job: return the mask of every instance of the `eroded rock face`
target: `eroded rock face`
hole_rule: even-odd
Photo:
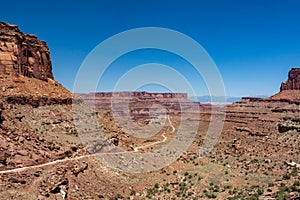
[[[289,90],[300,90],[300,68],[292,68],[289,72],[288,76],[288,80],[287,81],[282,83],[281,86],[280,91]]]
[[[97,111],[104,112],[112,112],[112,109],[117,110],[119,112],[123,112],[127,109],[126,106],[128,106],[131,115],[136,116],[133,118],[143,118],[150,115],[150,110],[157,112],[157,114],[161,112],[164,113],[163,106],[168,114],[177,114],[182,111],[181,105],[187,108],[195,108],[195,106],[201,106],[201,104],[192,101],[188,99],[187,93],[160,93],[138,92],[95,92],[97,93],[79,94],[86,103],[96,107]],[[159,105],[163,107],[152,107],[156,105]]]
[[[21,32],[17,26],[2,22],[0,22],[0,75],[7,75],[16,76],[21,75],[36,78],[42,80],[53,79],[52,68],[49,49],[46,44],[46,42],[38,40],[36,36],[31,34],[25,34]]]

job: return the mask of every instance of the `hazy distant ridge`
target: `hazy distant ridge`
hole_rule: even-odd
[[[241,100],[242,97],[236,97],[224,96],[226,97],[220,96],[212,96],[206,95],[204,96],[197,96],[189,97],[191,100],[199,102],[205,102],[222,103],[233,103]],[[261,98],[266,98],[269,96],[263,95],[257,95],[259,96],[254,96],[252,97]]]

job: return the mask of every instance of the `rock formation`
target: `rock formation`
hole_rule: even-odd
[[[77,103],[77,100],[73,101],[72,94],[60,84],[53,79],[52,68],[50,57],[50,52],[45,42],[38,40],[36,36],[29,34],[24,34],[19,30],[17,26],[0,22],[0,120],[0,170],[32,165],[67,156],[72,144],[67,144],[61,147],[58,141],[52,141],[44,136],[51,134],[66,135],[77,135],[76,131],[74,127],[72,111],[72,103]],[[13,183],[19,183],[24,184],[22,177],[20,180],[16,179],[8,179]],[[78,104],[82,103],[78,99]],[[45,135],[40,134],[45,132]]]
[[[300,68],[292,68],[289,72],[288,76],[288,80],[287,81],[282,83],[280,89],[280,91],[289,90],[300,90]]]
[[[82,96],[94,98],[96,99],[99,98],[101,99],[106,97],[109,98],[113,97],[116,98],[156,98],[160,99],[164,98],[169,99],[180,98],[187,99],[188,97],[187,93],[149,93],[144,91],[142,92],[102,92],[90,93]]]
[[[17,26],[2,22],[0,22],[0,82],[1,96],[17,99],[27,98],[27,102],[32,101],[32,96],[39,97],[48,98],[46,105],[51,101],[55,105],[56,100],[61,98],[64,99],[68,99],[67,102],[71,102],[72,94],[60,84],[54,80],[49,48],[47,47],[46,42],[38,40],[35,35],[22,33]],[[33,100],[39,102],[37,101],[45,102],[44,100],[38,99]]]
[[[52,68],[49,49],[46,44],[46,42],[38,40],[36,36],[31,34],[25,34],[21,32],[17,26],[2,22],[0,22],[0,75],[18,76],[21,75],[36,78],[42,80],[53,79]]]
[[[131,115],[136,116],[133,118],[143,118],[149,115],[150,109],[151,107],[155,110],[159,113],[160,107],[154,108],[152,106],[156,104],[162,106],[166,109],[168,114],[177,114],[181,112],[183,108],[180,107],[185,106],[185,109],[189,108],[191,109],[199,106],[201,107],[206,106],[199,103],[189,100],[187,93],[160,93],[138,92],[95,92],[97,93],[79,94],[86,103],[90,105],[95,106],[96,110],[102,112],[111,112],[112,107],[120,112],[124,111],[126,104],[128,104],[130,111]]]
[[[288,80],[285,82],[283,82],[281,83],[280,92],[270,97],[271,99],[284,100],[300,101],[300,68],[292,68],[289,72],[288,76]]]

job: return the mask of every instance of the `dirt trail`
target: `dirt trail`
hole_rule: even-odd
[[[24,167],[6,170],[0,171],[0,176],[1,174],[16,173],[26,171],[28,170],[40,168],[57,164],[57,163],[61,163],[71,161],[78,160],[91,157],[98,155],[105,154],[103,153],[94,153],[96,154],[84,155],[72,158],[66,158],[53,161],[37,165]],[[163,142],[167,141],[167,137],[164,135],[166,134],[165,132],[162,134],[163,140],[154,142],[152,143],[141,146],[134,148],[134,152],[136,152],[140,149],[155,145],[161,143],[165,143]],[[171,134],[172,133],[175,131],[175,128],[171,122],[169,115],[167,116],[169,124],[172,128]],[[104,153],[107,154],[112,154],[110,153]],[[127,152],[127,153],[131,153],[132,151],[131,152]],[[125,152],[120,152],[123,153]]]
[[[33,169],[44,167],[52,165],[59,163],[61,163],[69,161],[77,160],[93,156],[95,154],[90,154],[92,155],[86,155],[80,156],[73,158],[67,158],[53,161],[37,165],[25,167],[13,169],[1,171],[0,170],[0,174],[13,173],[20,172],[28,170]]]
[[[166,132],[162,132],[164,133],[162,135],[163,139],[162,141],[158,141],[150,143],[145,145],[139,146],[134,148],[135,153],[136,152],[140,149],[145,148],[156,145],[162,143],[166,142],[167,141],[167,137],[165,136]],[[171,122],[169,115],[167,117],[169,123],[172,128],[171,134],[172,133],[175,131],[175,128]]]

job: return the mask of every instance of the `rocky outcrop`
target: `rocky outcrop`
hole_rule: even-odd
[[[43,80],[53,79],[52,68],[49,49],[46,44],[46,42],[38,40],[36,36],[31,34],[25,34],[21,32],[17,26],[2,22],[0,22],[0,74],[2,75],[17,76],[21,75],[38,79]]]
[[[79,103],[83,101],[79,99],[65,98],[56,98],[40,97],[36,97],[30,96],[32,97],[16,96],[11,96],[6,99],[7,104],[8,103],[11,104],[30,105],[35,108],[40,107],[38,106],[55,105],[70,105],[73,103]],[[1,111],[0,113],[1,115]],[[1,121],[1,117],[0,119]]]
[[[284,133],[289,131],[293,131],[300,132],[300,119],[298,117],[292,118],[290,118],[286,117],[282,119],[278,124],[278,129],[279,133]]]
[[[288,76],[288,80],[287,81],[282,83],[280,89],[280,91],[289,90],[300,90],[300,68],[292,68],[289,72]]]
[[[53,99],[64,99],[68,99],[72,98],[72,94],[60,84],[53,79],[52,67],[49,48],[47,47],[46,42],[38,40],[35,35],[22,33],[17,26],[2,22],[0,22],[0,89],[1,91],[0,96],[11,97],[15,98],[17,96],[29,98],[30,99],[25,101],[32,101],[32,97],[46,98],[47,100],[44,99],[42,104],[38,103],[40,105],[44,105],[53,104]],[[39,101],[38,98],[34,101]]]
[[[288,76],[288,80],[285,82],[283,82],[281,83],[280,92],[270,97],[270,99],[275,100],[289,100],[300,103],[300,68],[292,68],[289,72]]]

